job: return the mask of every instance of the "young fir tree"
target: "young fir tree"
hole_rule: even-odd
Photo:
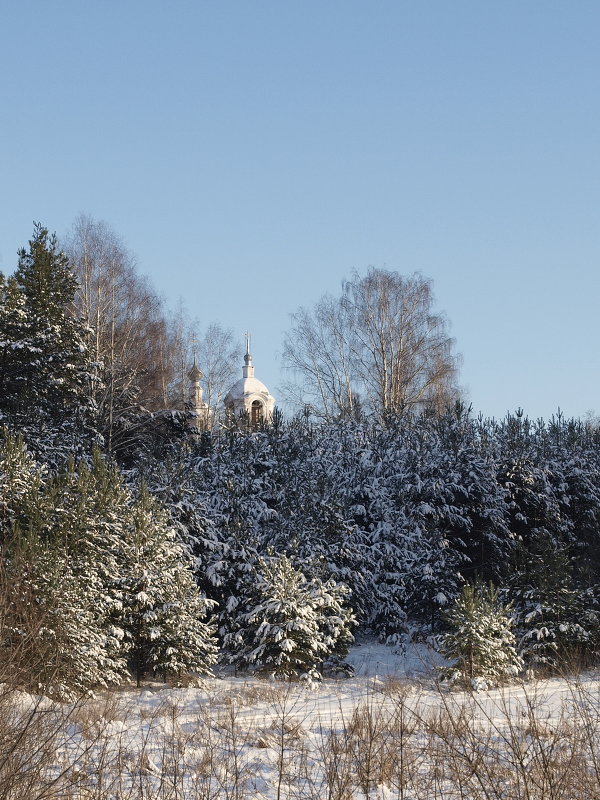
[[[44,473],[28,452],[21,438],[10,435],[5,427],[0,433],[0,523],[1,545],[0,580],[0,682],[28,687],[45,687],[46,667],[48,660],[40,634],[45,626],[46,609],[41,593],[37,591],[33,573],[38,573],[30,548],[26,544],[21,530],[29,528],[31,516],[40,512]],[[42,570],[41,575],[47,574],[49,570]]]
[[[0,533],[2,545],[8,547],[14,526],[27,524],[30,512],[36,507],[44,481],[45,471],[44,467],[39,465],[28,451],[22,437],[12,435],[6,427],[0,430]]]
[[[82,463],[50,482],[54,512],[52,536],[56,543],[60,541],[68,554],[70,571],[81,584],[81,603],[90,613],[96,627],[102,635],[101,665],[104,676],[95,683],[119,680],[129,663],[134,670],[138,681],[149,671],[163,671],[179,677],[185,671],[206,672],[217,656],[211,626],[203,620],[211,604],[200,593],[193,578],[189,556],[176,540],[165,511],[143,489],[138,500],[133,498],[116,469],[106,463],[99,453],[95,453],[91,468]]]
[[[185,672],[207,673],[218,655],[213,625],[204,619],[214,604],[200,593],[193,576],[191,559],[176,539],[174,530],[170,527],[167,514],[150,495],[143,486],[139,498],[132,504],[127,521],[130,539],[130,560],[123,576],[118,582],[122,605],[120,623],[125,631],[125,639],[129,647],[130,660],[139,685],[143,677],[149,672],[162,672],[180,676]]]
[[[320,680],[318,669],[329,656],[341,656],[352,638],[350,631],[354,623],[353,612],[343,606],[346,592],[332,581],[324,585],[317,579],[307,580],[303,574],[295,568],[285,555],[259,558],[252,584],[247,587],[247,593],[237,610],[239,624],[233,632],[225,636],[224,643],[229,662],[241,667],[282,678],[299,678],[310,681]]]
[[[62,696],[121,681],[131,662],[140,678],[146,669],[159,669],[179,675],[184,671],[206,671],[217,656],[211,628],[203,619],[210,604],[197,590],[187,553],[175,541],[164,511],[144,493],[135,501],[117,471],[96,452],[89,467],[83,462],[46,481],[21,443],[8,437],[0,449],[0,484],[3,502],[0,506],[4,547],[0,575],[4,614],[0,622],[0,663],[18,663],[5,655],[20,652],[18,682],[29,687],[39,686]]]
[[[453,604],[444,613],[444,620],[450,629],[442,638],[442,653],[454,663],[444,671],[450,680],[476,689],[485,688],[517,675],[524,663],[516,651],[516,640],[511,628],[510,606],[503,605],[499,599],[497,590],[490,584],[464,585],[460,594]]]
[[[120,619],[122,604],[119,581],[129,568],[132,548],[131,535],[127,522],[131,510],[132,497],[117,469],[96,450],[91,457],[91,464],[71,462],[65,471],[50,479],[46,490],[52,511],[48,515],[46,526],[46,537],[65,552],[71,573],[81,586],[80,604],[89,610],[95,626],[102,634],[102,652],[100,657],[102,678],[94,683],[118,683],[127,672],[128,645]]]
[[[73,573],[68,555],[63,549],[44,540],[39,531],[32,527],[25,533],[16,536],[3,562],[1,575],[3,606],[3,615],[0,642],[2,668],[10,667],[3,680],[64,699],[73,698],[96,687],[116,683],[124,673],[106,647],[106,633],[90,600],[86,584]]]
[[[323,581],[315,577],[310,581],[313,597],[320,616],[319,628],[321,637],[327,649],[327,654],[323,660],[323,668],[330,673],[344,674],[348,676],[353,675],[353,668],[345,659],[354,640],[353,630],[357,626],[357,621],[349,604],[352,593],[348,587],[341,583],[337,583],[333,578]]]
[[[528,582],[514,588],[513,593],[517,610],[517,630],[520,638],[519,649],[527,664],[534,668],[555,670],[578,663],[594,660],[598,653],[600,636],[600,617],[591,588],[577,588],[573,583],[572,564],[565,546],[540,532],[530,538],[525,559],[526,569],[522,574],[530,576]]]
[[[31,688],[41,689],[63,696],[97,686],[116,682],[124,674],[125,662],[119,660],[111,648],[104,608],[106,588],[98,579],[96,572],[104,567],[104,559],[87,556],[87,569],[81,569],[81,556],[71,545],[76,526],[87,533],[97,523],[92,513],[62,486],[56,487],[56,481],[44,481],[44,472],[35,463],[20,440],[5,435],[0,446],[0,513],[2,528],[2,560],[0,575],[3,614],[0,634],[1,668],[10,673],[9,680]]]

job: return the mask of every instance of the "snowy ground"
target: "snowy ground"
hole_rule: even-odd
[[[354,648],[350,656],[356,675],[348,679],[327,679],[317,688],[227,675],[208,679],[198,688],[169,688],[158,683],[111,693],[72,710],[53,770],[56,776],[62,770],[77,787],[78,794],[60,796],[123,800],[215,800],[219,798],[277,800],[362,800],[366,798],[416,800],[488,797],[573,800],[600,796],[591,786],[600,789],[600,774],[594,777],[595,741],[600,739],[600,692],[597,675],[587,675],[575,682],[558,679],[523,684],[473,695],[441,690],[435,681],[436,654],[424,646],[413,646],[405,655],[371,641]],[[561,770],[562,795],[549,784]],[[591,771],[590,780],[579,788],[572,782]],[[577,766],[572,778],[563,773],[567,764]],[[577,731],[588,730],[589,748],[585,742]],[[485,792],[479,772],[488,774]],[[509,778],[518,776],[513,788]]]

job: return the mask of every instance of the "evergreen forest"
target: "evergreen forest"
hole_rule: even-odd
[[[316,681],[324,674],[347,674],[344,657],[355,636],[372,635],[400,649],[410,640],[428,641],[473,670],[474,652],[493,676],[500,652],[513,674],[523,669],[551,671],[594,664],[600,649],[600,431],[593,422],[571,419],[530,420],[521,409],[499,421],[475,416],[453,389],[425,404],[380,391],[390,402],[361,401],[357,394],[289,416],[276,412],[271,424],[252,429],[241,419],[197,433],[187,427],[181,368],[181,328],[165,326],[146,287],[129,276],[127,301],[115,306],[115,291],[79,259],[65,255],[56,238],[38,224],[12,276],[0,276],[0,515],[2,546],[0,569],[0,663],[2,680],[66,697],[89,689],[158,675],[182,682],[224,663],[237,671]],[[215,365],[211,403],[217,403],[230,376],[225,365]],[[228,348],[227,334],[215,327],[213,353]],[[134,350],[125,348],[141,330],[144,334]],[[366,287],[355,279],[351,291]],[[460,654],[469,635],[469,652]]]

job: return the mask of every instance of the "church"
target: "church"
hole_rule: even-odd
[[[223,404],[227,419],[232,422],[242,419],[247,420],[251,428],[255,429],[262,424],[267,424],[272,421],[275,404],[275,399],[270,393],[265,384],[255,377],[252,356],[250,350],[250,334],[246,333],[246,350],[242,372],[242,376],[229,390],[224,398]],[[202,373],[198,366],[194,356],[194,363],[188,375],[190,382],[190,395],[189,426],[194,431],[206,430],[212,427],[211,410],[208,405],[203,399],[203,391],[201,385]]]

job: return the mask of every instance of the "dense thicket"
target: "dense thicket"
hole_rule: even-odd
[[[396,640],[419,630],[425,633],[443,629],[442,611],[455,601],[465,583],[492,581],[513,604],[520,650],[530,662],[552,664],[568,657],[594,658],[598,646],[600,510],[600,435],[593,428],[558,416],[547,423],[532,423],[520,412],[499,422],[474,418],[459,404],[443,415],[391,415],[382,420],[346,420],[313,426],[300,419],[250,434],[231,432],[206,436],[188,449],[172,449],[171,457],[146,465],[142,475],[170,510],[180,536],[195,553],[197,572],[209,595],[219,603],[221,625],[227,627],[250,588],[255,586],[257,561],[271,550],[284,555],[308,578],[332,579],[350,588],[349,602],[362,625],[371,627],[381,637]]]
[[[75,691],[118,682],[131,670],[139,679],[160,670],[176,675],[189,671],[207,671],[215,660],[216,650],[212,626],[204,619],[211,607],[195,582],[190,556],[177,540],[165,510],[143,490],[136,494],[127,488],[115,467],[111,467],[97,451],[90,465],[71,463],[66,471],[50,475],[31,458],[22,442],[4,431],[0,434],[0,466],[2,565],[0,572],[0,670],[3,680],[10,679],[30,687],[41,686],[63,696]]]
[[[573,659],[585,663],[597,658],[600,646],[600,433],[595,426],[557,416],[548,422],[532,422],[520,411],[500,421],[475,418],[460,402],[447,409],[407,410],[404,402],[366,414],[359,409],[316,424],[308,414],[286,422],[277,413],[271,425],[255,431],[219,427],[198,435],[178,426],[141,426],[122,415],[125,434],[117,448],[99,406],[111,381],[116,392],[118,359],[102,366],[110,329],[95,339],[89,312],[84,321],[75,316],[77,283],[54,238],[39,225],[12,278],[0,278],[0,498],[0,680],[52,686],[61,693],[161,671],[177,674],[210,669],[220,647],[222,660],[239,668],[313,680],[325,669],[340,669],[357,624],[390,642],[469,628],[478,643],[501,632],[513,664],[554,667]],[[227,337],[212,331],[221,350],[230,344]],[[490,585],[488,603],[474,586]],[[227,358],[213,369],[224,377]]]

